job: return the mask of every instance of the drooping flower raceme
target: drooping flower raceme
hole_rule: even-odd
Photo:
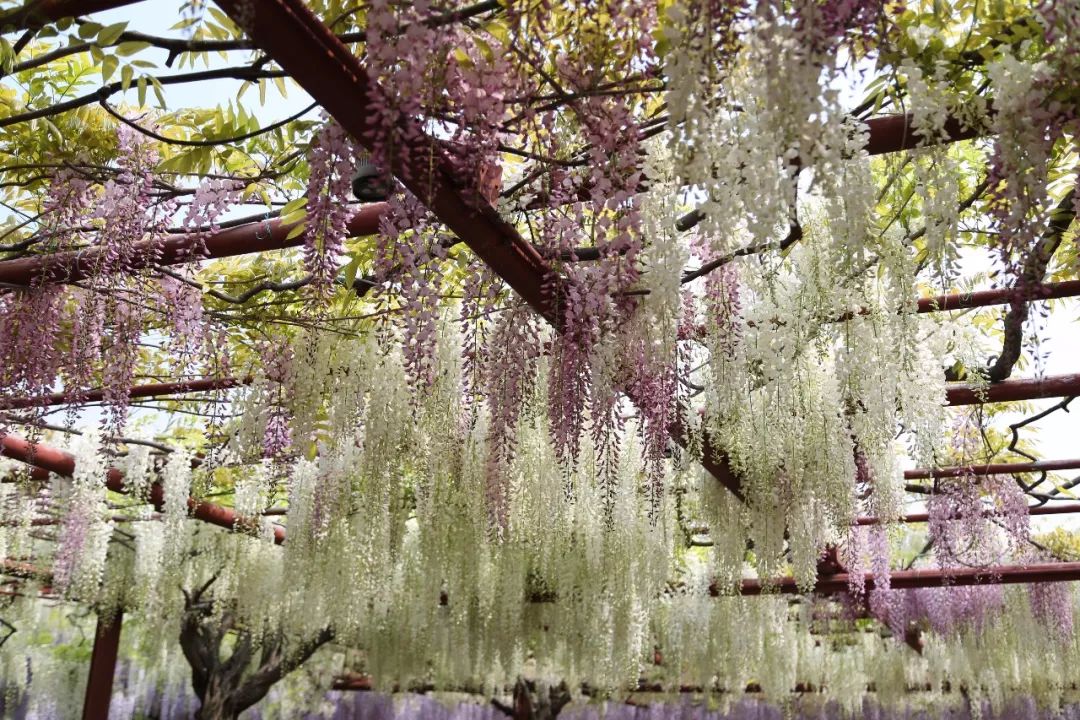
[[[308,157],[310,172],[305,196],[307,200],[304,236],[304,264],[312,279],[311,287],[318,298],[326,300],[332,292],[338,269],[339,259],[344,250],[344,241],[347,235],[347,225],[354,213],[350,198],[352,174],[358,157],[354,142],[340,125],[330,120],[318,130],[312,141]]]

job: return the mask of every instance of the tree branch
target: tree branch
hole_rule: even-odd
[[[1031,304],[1045,277],[1049,263],[1075,217],[1074,202],[1075,190],[1071,190],[1054,209],[1047,229],[1025,262],[1023,270],[1015,285],[1017,292],[1010,304],[1010,308],[1004,319],[1004,338],[1002,351],[987,372],[988,379],[992,382],[999,382],[1010,377],[1013,369],[1020,358],[1024,336],[1023,328],[1030,314]]]
[[[280,638],[274,645],[268,661],[264,661],[259,668],[242,682],[234,694],[234,706],[238,712],[252,706],[264,697],[272,685],[304,663],[320,648],[334,638],[334,631],[328,627],[322,629],[314,638],[303,644],[297,652],[284,653]]]
[[[11,115],[0,119],[0,128],[56,115],[101,101],[124,89],[122,81],[117,81],[102,86],[93,92],[39,109]],[[252,81],[264,78],[285,77],[284,70],[262,70],[258,64],[245,67],[234,67],[180,74],[156,78],[161,85],[169,85],[218,79],[235,79]]]
[[[312,103],[296,113],[279,121],[239,136],[228,138],[201,140],[186,140],[166,137],[131,120],[119,112],[108,103],[106,99],[102,98],[98,102],[108,113],[121,122],[144,135],[167,144],[188,147],[213,147],[226,144],[241,142],[277,129],[300,118],[317,107],[317,103]]]

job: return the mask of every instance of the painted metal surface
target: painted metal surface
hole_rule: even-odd
[[[1022,401],[1058,397],[1069,397],[1080,395],[1080,373],[1075,373],[1039,378],[1007,380],[982,387],[963,384],[949,386],[946,391],[947,404],[951,406],[972,405],[989,403]]]
[[[965,568],[905,570],[898,570],[890,573],[890,587],[896,589],[993,584],[1015,584],[1039,582],[1060,582],[1080,580],[1080,562],[1057,562],[1025,565],[1002,565],[979,568]],[[789,594],[799,593],[793,578],[781,578],[767,586],[755,579],[742,580],[741,595],[757,595],[767,591]],[[818,594],[836,594],[849,591],[849,573],[837,573],[820,577],[813,591]],[[876,586],[873,574],[867,573],[865,577],[865,588],[870,591]],[[714,587],[709,590],[714,595],[719,595],[718,590]]]
[[[251,382],[250,377],[238,378],[227,377],[197,379],[167,383],[152,383],[134,386],[130,389],[129,397],[133,399],[155,397],[161,397],[227,389],[245,385]],[[36,407],[46,407],[66,404],[69,400],[67,393],[51,393],[47,395],[9,398],[0,398],[0,410]],[[78,404],[104,401],[106,390],[99,388],[81,393],[76,400]]]
[[[918,313],[926,313],[1009,304],[1017,297],[1026,302],[1035,302],[1043,300],[1067,298],[1080,295],[1080,279],[1062,282],[1041,284],[1029,287],[1022,291],[1009,288],[976,291],[968,293],[955,293],[923,298],[918,301]]]
[[[138,0],[33,0],[19,7],[0,13],[0,28],[3,32],[22,30],[35,30],[64,17],[72,17],[134,4]]]
[[[909,480],[916,479],[928,479],[940,477],[960,477],[972,475],[977,476],[1038,472],[1049,472],[1067,470],[1080,469],[1080,458],[1062,459],[1027,462],[979,464],[933,468],[918,468],[904,472],[904,478]]]
[[[1030,507],[1028,511],[1030,516],[1043,516],[1080,513],[1080,503],[1073,502],[1071,503],[1049,504]],[[909,513],[901,516],[898,521],[906,523],[929,522],[929,513]],[[873,525],[881,523],[879,518],[866,516],[857,518],[856,525]]]
[[[541,315],[558,328],[560,321],[557,309],[558,279],[533,246],[524,240],[481,195],[466,190],[458,183],[443,142],[424,133],[416,124],[405,119],[400,126],[400,136],[410,140],[401,144],[391,171],[444,223]],[[363,111],[375,98],[367,74],[353,54],[301,0],[218,0],[218,4],[356,140],[370,149],[382,132],[377,122],[378,113]]]
[[[104,617],[99,614],[89,668],[82,720],[108,720],[113,684],[122,628],[123,615],[121,610],[113,618]]]
[[[12,434],[7,434],[0,437],[0,455],[26,463],[42,470],[65,476],[72,476],[75,468],[75,459],[66,452],[42,443],[36,443]],[[194,499],[188,497],[188,508],[193,518],[231,530],[236,528],[238,516],[232,509]],[[126,492],[123,474],[117,468],[109,468],[104,479],[106,486],[111,490],[122,493]],[[162,509],[164,503],[163,490],[158,482],[151,486],[149,501],[158,510]],[[274,543],[281,544],[285,539],[285,529],[275,525],[274,530]]]
[[[179,234],[165,238],[152,238],[138,242],[132,250],[128,269],[184,264],[202,259],[213,259],[300,246],[303,242],[303,234],[287,237],[294,224],[285,224],[276,219],[242,225],[199,237],[188,234]],[[0,286],[24,287],[43,282],[76,282],[94,275],[107,249],[100,245],[94,245],[83,250],[32,256],[0,262]],[[384,202],[364,206],[355,214],[348,226],[350,237],[375,235],[378,231],[379,221],[386,207]],[[205,252],[194,252],[200,243],[205,245]]]

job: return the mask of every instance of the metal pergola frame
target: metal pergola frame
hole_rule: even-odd
[[[452,169],[438,151],[443,143],[414,127],[401,128],[423,141],[405,152],[391,170],[460,240],[558,332],[565,330],[561,311],[562,279],[537,251],[484,199],[460,189]],[[217,4],[354,138],[365,144],[377,130],[366,113],[356,111],[372,96],[367,75],[357,58],[301,0],[216,0]],[[156,247],[151,257],[149,240],[132,262],[137,267],[180,264],[192,260],[190,250],[196,242],[205,242],[206,257],[215,258],[294,247],[303,240],[288,237],[291,226],[272,220],[233,227],[205,237],[177,236]],[[1080,579],[1080,563],[1046,563],[1031,565],[968,569],[895,571],[891,576],[891,587],[905,588],[992,583],[1048,582]],[[42,282],[74,282],[92,275],[100,251],[93,249],[0,262],[0,288],[26,288]],[[964,405],[1080,395],[1080,374],[1028,380],[1011,380],[984,387],[955,385],[948,388],[948,405]],[[946,311],[1080,295],[1080,281],[1041,284],[1021,292],[1012,288],[922,298],[917,305],[920,313]],[[106,718],[120,632],[120,617],[111,625],[98,622],[83,718]],[[0,16],[0,27],[32,31],[60,18],[124,6],[136,0],[36,0]],[[0,439],[0,454],[26,462],[41,472],[72,475],[75,460],[57,449],[7,434]],[[871,156],[911,149],[921,144],[913,133],[910,114],[871,119],[866,150]],[[909,471],[907,479],[1045,471],[1080,468],[1080,459]],[[249,378],[202,378],[169,383],[157,383],[133,387],[131,397],[157,397],[235,387],[249,382]],[[733,472],[723,453],[704,439],[702,466],[736,496],[742,498],[741,479]],[[225,528],[234,529],[238,516],[230,509],[188,498],[192,517]],[[375,235],[386,204],[365,205],[349,224],[351,236]],[[0,410],[62,404],[70,399],[61,393],[41,397],[0,398]],[[741,594],[757,594],[765,590],[797,592],[793,579],[782,579],[765,583],[748,580],[742,583]],[[835,571],[820,577],[814,592],[826,594],[847,590],[849,575]],[[966,140],[982,132],[950,117],[943,142]],[[111,468],[104,480],[109,489],[124,493],[123,475]],[[1080,504],[1033,509],[1033,515],[1078,511]],[[687,445],[686,431],[677,420],[669,429],[674,442]],[[79,394],[80,403],[101,400],[100,390]],[[152,486],[150,503],[161,506],[161,487]],[[285,542],[285,529],[275,528],[275,542]],[[925,522],[925,514],[910,514],[905,521]],[[859,525],[877,523],[876,518],[858,518]],[[866,587],[874,587],[873,575],[865,576]]]

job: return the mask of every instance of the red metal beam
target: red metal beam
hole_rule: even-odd
[[[0,559],[0,574],[31,580],[40,580],[48,583],[52,583],[52,576],[51,572],[42,569],[30,563],[6,558]]]
[[[891,587],[895,589],[993,584],[1014,584],[1044,582],[1059,582],[1080,580],[1080,562],[1059,562],[1024,565],[1010,565],[969,568],[898,570],[890,574]],[[741,595],[760,595],[769,587],[774,592],[789,594],[799,592],[793,578],[782,578],[764,586],[758,579],[742,580]],[[850,575],[845,572],[820,577],[813,591],[818,594],[836,594],[848,591]],[[865,587],[869,591],[876,586],[873,574],[867,573],[865,577]],[[718,589],[714,587],[709,590],[714,596],[719,594]]]
[[[868,155],[878,155],[902,151],[921,146],[929,146],[966,140],[985,134],[985,129],[966,126],[959,120],[954,117],[947,118],[944,127],[945,138],[941,141],[927,143],[913,133],[912,114],[897,114],[870,119],[866,123],[869,129],[869,137],[865,147]]]
[[[203,256],[193,256],[193,250],[200,240],[197,235],[180,234],[163,239],[157,238],[141,241],[134,246],[130,268],[137,269],[157,265],[167,266],[188,263],[205,257],[213,259],[300,246],[303,241],[303,234],[288,239],[288,233],[295,224],[282,224],[278,218],[263,222],[247,224],[225,229],[203,238],[207,253]],[[0,285],[28,286],[36,282],[75,282],[93,275],[100,263],[105,250],[101,245],[96,245],[83,250],[32,256],[0,262]],[[356,237],[377,234],[380,218],[386,207],[385,202],[363,206],[350,221],[348,226],[349,236]]]
[[[985,134],[987,129],[976,129],[965,126],[958,119],[950,117],[946,122],[944,128],[945,134],[943,138],[928,142],[914,135],[912,128],[913,114],[895,114],[873,118],[863,121],[867,129],[867,143],[864,147],[870,156],[886,154],[922,147],[930,147],[974,138]],[[704,218],[699,210],[695,210],[682,217],[676,227],[681,231],[688,231]],[[525,205],[525,209],[534,210],[546,207],[550,198],[542,194]],[[581,185],[576,192],[576,200],[586,201],[591,198],[591,187]],[[648,180],[642,180],[635,189],[637,193],[649,192]]]
[[[12,434],[0,436],[0,455],[21,461],[42,470],[65,476],[71,476],[75,468],[75,459],[66,452],[41,443],[32,442]],[[233,510],[212,503],[202,502],[189,497],[188,506],[192,516],[199,520],[231,530],[235,529],[237,515]],[[126,493],[123,474],[115,468],[109,468],[106,472],[105,485],[111,490],[121,493]],[[163,507],[164,501],[162,488],[158,482],[151,486],[150,501],[159,511]],[[275,543],[280,544],[285,541],[285,529],[275,525],[274,529]]]
[[[1004,402],[1022,401],[1056,397],[1067,397],[1080,395],[1080,374],[1068,374],[1056,376],[1051,376],[1040,379],[1025,379],[1009,380],[982,387],[976,387],[968,385],[953,385],[947,388],[947,405],[954,406]]]
[[[707,434],[703,440],[701,464],[705,469],[737,498],[741,501],[745,500],[741,485],[741,479],[734,471],[727,456],[723,451],[715,448]],[[682,447],[687,447],[689,440],[686,435],[681,419],[676,419],[668,428],[672,440]],[[631,397],[631,401],[640,406],[639,398]]]
[[[110,619],[99,614],[89,669],[82,718],[84,720],[108,720],[113,683],[121,633],[123,616],[122,611],[118,611],[115,617]]]
[[[357,140],[370,146],[372,138],[385,134],[376,123],[377,114],[358,111],[372,97],[366,73],[355,56],[301,0],[218,0],[218,4],[296,81]],[[537,251],[481,197],[466,197],[454,178],[454,173],[443,153],[443,142],[427,136],[414,121],[405,120],[401,129],[411,139],[395,156],[395,165],[389,169],[489,266],[515,289],[534,309],[558,327],[559,322],[554,294],[548,284],[553,275]]]
[[[968,293],[954,293],[918,299],[918,313],[927,313],[1007,304],[1018,298],[1026,302],[1065,298],[1080,295],[1080,279],[1055,283],[1047,283],[1029,287],[1024,291],[1019,291],[1014,288],[1007,288],[976,291]]]
[[[134,4],[138,0],[32,0],[19,7],[0,13],[0,29],[4,32],[39,29],[50,23],[65,17],[72,17]]]
[[[1050,472],[1064,470],[1080,469],[1080,458],[1014,463],[997,463],[935,468],[920,468],[904,471],[904,478],[908,480],[921,479],[930,479],[940,477],[960,477],[972,475],[977,476],[1039,472]]]
[[[1033,379],[1009,380],[979,388],[963,384],[956,384],[947,388],[947,405],[957,406],[998,402],[1007,402],[1080,395],[1080,373]],[[155,397],[233,388],[250,383],[251,377],[237,378],[228,377],[216,379],[208,379],[141,385],[131,388],[131,397]],[[65,400],[63,392],[35,398],[0,398],[0,409],[8,409],[63,404]],[[676,422],[669,428],[675,441],[682,443],[685,439],[681,423]],[[1014,469],[1016,464],[1009,464],[1013,472],[1022,472],[1059,469],[1071,469],[1073,465],[1057,467],[1034,467],[1029,470]],[[98,389],[85,392],[83,396],[88,401],[98,401],[102,399],[104,390]],[[716,471],[722,474],[731,472],[718,466]],[[1052,463],[1073,463],[1073,460],[1060,460]]]
[[[627,691],[633,693],[658,693],[669,694],[675,692],[682,694],[729,694],[733,692],[748,694],[761,694],[763,690],[759,682],[749,682],[740,690],[732,690],[720,687],[683,684],[676,687],[642,678],[635,685],[627,687]],[[371,677],[358,673],[345,673],[334,677],[331,689],[343,691],[376,691]],[[928,684],[908,684],[905,692],[946,692],[963,691],[953,687],[947,679],[939,685],[932,686]],[[827,687],[800,682],[791,687],[790,692],[802,694],[821,694]],[[646,700],[636,701],[628,698],[626,703],[631,706],[645,707],[649,704]],[[417,692],[430,692],[434,687],[427,685],[408,690]],[[873,683],[866,683],[866,693],[877,693],[877,686]],[[463,687],[457,690],[470,694],[476,694],[477,688]],[[383,688],[382,692],[400,692],[400,688],[395,685],[388,688]],[[592,695],[592,690],[582,685],[582,695]],[[1074,690],[1078,688],[1073,684],[1068,688]]]
[[[1012,287],[963,293],[953,293],[921,298],[917,302],[917,312],[921,314],[950,311],[1009,304],[1016,300],[1025,303],[1073,297],[1080,295],[1080,281],[1064,281],[1064,282],[1033,285],[1022,291]],[[846,322],[858,316],[870,315],[870,311],[864,307],[856,311],[846,313],[835,318],[830,322]]]
[[[224,378],[191,380],[168,383],[155,383],[133,386],[128,393],[130,398],[156,397],[227,389],[245,385],[251,382],[251,377],[237,378],[228,377]],[[67,393],[52,393],[47,395],[32,397],[0,398],[0,410],[61,405],[69,402]],[[105,391],[99,388],[81,393],[78,398],[79,403],[101,402],[104,398]]]
[[[1080,513],[1080,503],[1063,503],[1059,504],[1049,504],[1030,507],[1028,513],[1032,516],[1044,516]],[[899,521],[905,523],[920,523],[929,521],[929,513],[911,513],[900,516]],[[875,525],[880,523],[880,518],[864,516],[857,518],[856,525]]]

